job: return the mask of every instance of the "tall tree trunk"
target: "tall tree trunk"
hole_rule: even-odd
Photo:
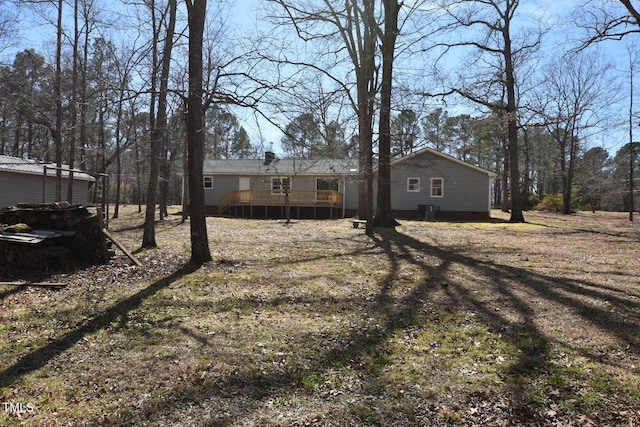
[[[167,194],[170,169],[169,161],[167,158],[168,136],[167,101],[169,76],[176,21],[177,7],[177,0],[169,0],[168,9],[169,17],[163,49],[160,82],[160,91],[158,105],[158,115],[157,126],[162,132],[161,140],[162,144],[161,151],[163,153],[160,165],[160,176],[163,178],[160,184],[161,191],[160,200],[160,218],[163,219],[167,214]]]
[[[136,137],[135,149],[136,171],[136,179],[137,195],[137,199],[138,213],[142,213],[142,188],[141,177],[140,142],[137,135]]]
[[[531,170],[531,166],[530,143],[528,133],[528,131],[525,127],[524,132],[524,164],[523,175],[524,179],[522,191],[522,199],[525,204],[525,208],[529,206],[530,189],[532,185]]]
[[[163,178],[160,183],[161,193],[162,195],[160,203],[160,212],[161,218],[168,217],[168,200],[170,200],[171,187],[170,184],[170,179],[172,172],[172,165],[175,160],[176,156],[176,150],[168,150],[166,156],[162,170],[162,176]]]
[[[572,190],[575,167],[575,163],[577,155],[578,145],[577,138],[574,131],[571,131],[569,135],[570,138],[569,143],[569,154],[568,163],[566,171],[566,179],[565,183],[566,187],[564,191],[563,206],[563,213],[568,215],[572,213],[571,206],[572,194]]]
[[[189,213],[189,200],[188,161],[188,142],[186,133],[184,134],[183,149],[183,170],[182,193],[182,210],[181,221],[185,222],[188,217]]]
[[[634,85],[633,74],[634,70],[633,61],[631,57],[631,51],[630,53],[630,92],[629,115],[629,192],[629,221],[634,221],[634,165],[635,161],[634,160],[635,156],[633,144],[633,135],[634,119],[633,115],[634,99],[633,95]]]
[[[187,104],[187,120],[186,124],[188,147],[190,224],[191,238],[191,262],[199,265],[211,260],[206,223],[203,176],[204,146],[203,78],[203,41],[206,10],[206,0],[186,0],[188,13],[189,39],[189,90]]]
[[[393,216],[391,202],[391,178],[390,174],[391,152],[391,132],[390,128],[391,114],[391,104],[394,56],[396,39],[398,34],[397,21],[400,6],[396,0],[383,0],[385,14],[384,23],[384,32],[381,36],[382,68],[381,99],[379,129],[379,154],[378,177],[377,208],[374,221],[375,225],[383,227],[394,227],[396,222]]]
[[[120,83],[120,91],[118,103],[115,134],[116,150],[115,154],[116,158],[116,177],[115,194],[113,218],[115,219],[119,217],[120,197],[121,193],[122,175],[121,155],[122,139],[123,104],[127,78],[127,73],[125,72]]]
[[[157,197],[157,193],[159,170],[161,137],[158,127],[156,113],[158,56],[159,30],[160,25],[156,22],[155,11],[156,3],[152,0],[149,7],[151,14],[153,32],[152,53],[151,87],[150,112],[149,116],[150,126],[150,131],[149,172],[149,179],[147,189],[145,220],[143,230],[143,235],[142,248],[152,248],[157,246],[155,236],[155,216]]]
[[[502,175],[501,173],[502,184],[501,188],[502,192],[502,212],[509,212],[510,208],[510,199],[509,178],[510,174],[509,161],[509,146],[507,140],[502,135],[501,140],[501,145],[503,158]]]
[[[77,128],[77,113],[78,91],[78,51],[79,39],[78,14],[79,2],[76,0],[74,2],[74,30],[72,68],[72,80],[70,114],[70,120],[71,122],[69,138],[69,166],[71,170],[69,172],[69,179],[67,189],[67,200],[71,205],[73,202],[73,180],[75,161],[75,156]]]
[[[567,201],[569,200],[568,187],[568,166],[567,168],[568,155],[567,151],[569,142],[568,133],[567,129],[561,129],[556,126],[556,130],[558,137],[560,154],[559,163],[560,171],[561,191],[563,200],[562,201],[562,213],[568,214],[567,207],[568,206]]]
[[[80,115],[79,150],[79,162],[81,170],[87,170],[86,158],[87,136],[87,120],[86,116],[87,106],[87,87],[88,83],[87,72],[87,67],[89,55],[89,42],[90,26],[85,24],[82,59],[80,90]]]
[[[57,167],[56,171],[55,190],[55,201],[62,201],[62,158],[63,154],[62,139],[63,114],[62,107],[62,88],[61,90],[62,78],[62,34],[63,0],[58,0],[57,32],[55,81],[54,86],[56,109],[56,114],[55,126],[53,133],[55,144],[55,162]]]
[[[99,170],[101,173],[106,175],[107,170],[106,157],[106,134],[105,117],[107,109],[106,100],[105,100],[103,105],[100,105],[98,117],[99,129],[99,137],[98,135],[99,143]],[[107,195],[108,189],[106,186],[107,183],[106,176],[103,176],[103,187],[101,197],[101,205],[103,212],[107,213],[106,207],[107,203]]]
[[[510,222],[524,222],[524,218],[522,208],[520,186],[520,177],[518,153],[518,140],[517,107],[514,69],[509,20],[502,33],[503,33],[505,45],[505,71],[507,98],[507,104],[506,109],[508,125],[508,139],[509,161],[511,197],[511,211]]]
[[[374,0],[364,0],[362,22],[363,46],[363,51],[360,56],[361,64],[359,68],[360,73],[358,85],[359,94],[358,98],[359,102],[358,115],[362,119],[361,124],[364,128],[360,128],[361,136],[361,153],[364,157],[360,163],[364,163],[364,174],[366,197],[365,215],[366,219],[366,235],[373,236],[373,182],[374,178],[373,171],[373,128],[374,100],[376,92],[375,71],[375,53],[377,36],[376,32],[377,26],[374,15],[375,5]]]

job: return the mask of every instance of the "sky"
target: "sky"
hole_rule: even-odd
[[[225,3],[219,3],[209,2],[209,8],[226,4],[232,5],[228,14],[230,20],[229,27],[231,32],[238,31],[240,37],[254,32],[256,28],[263,29],[265,24],[260,22],[262,0],[229,0]],[[23,10],[17,24],[21,27],[20,36],[15,38],[18,42],[17,49],[32,47],[41,53],[51,48],[55,35],[53,25],[44,23],[42,17],[30,16]],[[528,0],[521,2],[521,11],[523,15],[533,18],[540,18],[542,22],[550,24],[571,24],[566,13],[584,0]],[[274,143],[273,147],[268,145],[264,149],[279,149],[279,140],[283,135],[277,128],[263,119],[256,120],[256,116],[250,111],[236,109],[236,113],[249,133],[253,144],[262,140],[267,144]],[[617,62],[616,66],[620,69],[621,76],[628,75],[628,53],[626,53],[625,42],[608,42],[600,47],[606,52]],[[601,142],[594,140],[594,145],[601,145],[609,151],[614,152],[628,141],[628,128],[619,130],[604,133],[600,136]],[[575,32],[570,32],[565,29],[557,32],[554,36],[558,44],[564,38],[575,39],[579,37]],[[11,61],[15,55],[11,50],[5,50],[4,61]],[[618,110],[628,109],[628,101],[622,101]],[[105,4],[113,0],[98,0]],[[553,50],[554,43],[549,44]]]
[[[584,35],[575,30],[573,19],[568,13],[584,3],[584,0],[527,0],[520,3],[519,15],[525,17],[530,22],[539,22],[551,28],[547,37],[546,48],[549,52],[557,51],[562,44],[567,44],[574,47],[583,39]],[[628,132],[628,117],[621,116],[619,127],[608,126],[604,129],[600,129],[598,134],[593,136],[591,142],[592,146],[601,146],[613,154],[629,140]],[[629,55],[627,48],[628,41],[602,42],[597,48],[608,57],[620,74],[620,84],[623,86],[628,84]],[[234,19],[239,26],[249,30],[255,27],[259,15],[255,8],[261,2],[254,0],[238,0],[235,5],[234,12]],[[268,141],[276,141],[280,139],[282,133],[264,121],[262,130]],[[627,94],[623,93],[615,110],[627,112],[629,107]],[[637,101],[640,106],[640,96]]]

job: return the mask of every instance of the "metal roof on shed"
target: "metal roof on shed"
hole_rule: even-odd
[[[44,172],[44,166],[47,165],[47,176],[56,176],[55,164],[51,163],[44,163],[30,159],[24,159],[10,156],[0,155],[0,172],[4,171],[8,172],[34,175],[38,175],[42,176]],[[79,170],[74,170],[73,178],[78,180],[95,181],[95,178],[87,173]],[[68,178],[69,172],[63,169],[62,174],[63,178]]]

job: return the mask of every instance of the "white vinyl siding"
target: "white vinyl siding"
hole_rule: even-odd
[[[425,151],[405,161],[393,162],[391,173],[391,190],[392,206],[394,210],[403,211],[416,211],[419,205],[435,205],[439,211],[458,212],[489,212],[489,203],[492,177],[483,171],[440,155]],[[431,197],[431,184],[433,178],[441,179],[442,185],[442,197]],[[419,176],[421,183],[421,188],[419,192],[411,192],[407,191],[408,178],[414,178]]]
[[[46,195],[43,200],[44,181],[43,176],[29,174],[5,172],[0,171],[0,208],[11,206],[15,206],[19,203],[27,203],[34,204],[56,202],[55,193],[55,177],[52,175],[48,176],[46,187]],[[89,184],[86,180],[74,179],[73,184],[73,197],[72,204],[89,205]],[[62,200],[67,200],[68,179],[63,177],[62,194]]]

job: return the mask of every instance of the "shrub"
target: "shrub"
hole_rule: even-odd
[[[527,196],[527,197],[525,205],[525,209],[535,209],[536,206],[540,203],[540,199],[538,195],[534,194],[531,194]]]
[[[561,212],[563,208],[563,198],[562,194],[550,195],[552,194],[548,194],[544,196],[543,200],[534,207],[535,210],[541,210],[555,212]]]

